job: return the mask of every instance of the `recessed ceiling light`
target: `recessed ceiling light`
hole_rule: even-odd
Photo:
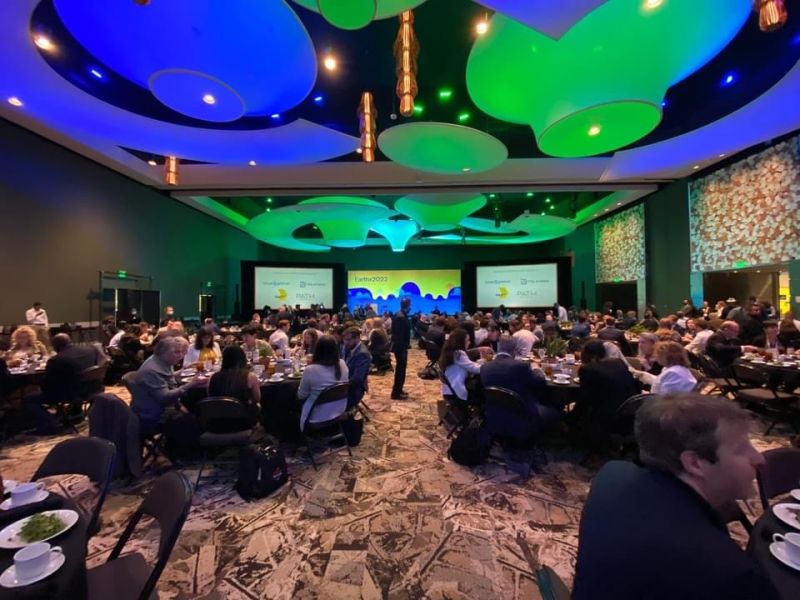
[[[313,100],[314,102],[319,105],[320,103],[321,105],[324,100],[324,99],[322,95],[318,95],[313,98]]]
[[[664,99],[660,104],[660,105],[662,108],[666,108],[668,104],[668,100]]]
[[[208,94],[204,94],[202,98],[203,102],[209,105],[213,105],[216,103],[216,99],[212,94],[206,93]]]
[[[12,105],[12,106],[19,107],[23,106],[23,102],[17,97],[16,96],[12,96],[7,99],[8,103]]]
[[[597,125],[594,125],[589,128],[588,133],[589,136],[597,136],[601,131],[601,127]]]
[[[496,196],[496,194],[492,193],[490,193],[489,196],[491,198],[495,198]]]
[[[55,46],[51,40],[47,36],[39,34],[34,37],[34,42],[36,46],[43,50],[48,51],[54,50]]]
[[[484,18],[477,22],[475,27],[477,35],[483,35],[487,33],[489,26],[488,21]]]
[[[607,208],[603,211],[605,212],[609,212],[610,209]]]
[[[98,70],[94,68],[90,69],[90,74],[94,76],[95,78],[99,79],[103,79],[103,74]]]
[[[621,202],[617,202],[616,205],[617,206],[621,206],[622,204]]]
[[[532,192],[527,192],[526,197],[530,198],[534,196],[534,193]]]
[[[721,153],[720,155],[719,153],[719,158],[722,158],[726,156],[726,153]]]
[[[723,87],[728,87],[734,84],[737,79],[737,75],[734,71],[730,71],[724,75],[721,81],[720,85]]]
[[[663,0],[645,0],[643,6],[644,8],[648,10],[652,10],[660,6],[663,2]]]
[[[440,100],[447,101],[451,99],[453,94],[453,93],[452,89],[446,88],[441,88],[438,92],[438,96]]]
[[[700,165],[694,165],[693,168],[694,170],[698,170],[700,167]]]
[[[472,169],[468,167],[464,167],[463,169],[462,167],[462,172],[470,172],[471,170]]]
[[[274,113],[270,115],[271,118],[277,120],[278,118],[279,120],[281,116],[280,113]]]
[[[470,118],[470,113],[465,111],[460,113],[457,116],[457,120],[462,123],[468,121]]]
[[[249,166],[256,166],[256,161],[254,160],[250,160],[248,163]]]
[[[267,200],[268,203],[272,203],[273,202],[273,198],[272,197],[268,197]]]
[[[356,149],[356,151],[358,154],[362,154],[363,153],[363,149],[360,147]]]
[[[148,160],[148,165],[153,166],[157,166],[157,162],[153,159],[149,159],[151,160]]]
[[[331,55],[332,54],[327,54],[323,60],[323,65],[326,70],[331,71],[335,71],[338,66],[338,62],[335,56]]]
[[[545,200],[545,202],[549,204],[550,202],[551,204],[551,198],[549,197],[548,196]]]

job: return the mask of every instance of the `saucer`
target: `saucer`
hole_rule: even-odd
[[[791,490],[790,494],[792,498],[798,501],[800,501],[800,489],[794,489],[792,490]]]
[[[273,376],[268,379],[267,378],[267,382],[278,383],[278,382],[282,382],[284,380],[284,376],[278,377],[277,378]]]
[[[0,504],[0,510],[7,510],[43,501],[48,497],[49,493],[47,490],[42,490],[36,493],[30,500],[20,503],[13,503],[13,498],[9,498],[4,501]]]
[[[800,522],[794,512],[800,510],[800,504],[792,503],[782,503],[773,506],[772,511],[777,518],[786,524],[796,529],[800,529]]]
[[[785,547],[785,542],[779,542],[774,542],[769,545],[769,549],[772,555],[785,565],[798,571],[800,571],[800,563],[792,561],[789,557]]]
[[[561,385],[568,385],[571,383],[569,378],[557,379],[554,378],[552,381],[556,384]]]
[[[23,587],[42,580],[56,572],[65,562],[65,557],[62,552],[51,552],[50,560],[47,567],[42,572],[35,576],[28,579],[17,579],[15,565],[11,566],[0,575],[0,586],[10,588]]]

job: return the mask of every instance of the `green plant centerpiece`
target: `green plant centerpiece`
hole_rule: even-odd
[[[640,323],[636,323],[626,330],[627,332],[633,335],[638,335],[648,330],[644,325]]]
[[[555,336],[550,339],[545,339],[545,352],[547,357],[552,358],[564,357],[567,351],[568,345],[566,340],[558,336]]]

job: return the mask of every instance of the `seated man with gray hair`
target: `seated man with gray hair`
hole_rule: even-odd
[[[753,496],[756,467],[765,461],[749,440],[749,414],[726,398],[688,393],[656,397],[647,400],[637,412],[635,426],[642,466],[627,462],[613,461],[606,464],[595,477],[581,518],[573,600],[631,599],[670,600],[682,599],[771,600],[779,598],[777,592],[755,563],[733,542],[718,512],[737,500]]]
[[[198,376],[179,387],[173,372],[173,366],[181,363],[188,349],[188,342],[184,337],[168,336],[160,340],[155,347],[153,355],[146,360],[135,374],[130,384],[132,400],[131,409],[139,417],[141,434],[146,435],[159,430],[162,423],[172,414],[185,411],[179,400],[192,388],[207,384],[207,380]]]

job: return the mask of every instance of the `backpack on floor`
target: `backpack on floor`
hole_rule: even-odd
[[[418,373],[418,377],[425,380],[433,380],[438,379],[438,375],[434,367],[427,367],[422,369]]]
[[[482,420],[476,418],[471,421],[453,440],[448,451],[448,455],[454,462],[466,466],[476,466],[485,463],[488,458],[489,454],[491,439],[490,434],[484,426]]]
[[[288,481],[288,473],[285,457],[277,443],[269,443],[265,445],[258,445],[252,444],[243,448],[240,452],[239,476],[234,488],[244,500],[249,501],[266,497]]]

